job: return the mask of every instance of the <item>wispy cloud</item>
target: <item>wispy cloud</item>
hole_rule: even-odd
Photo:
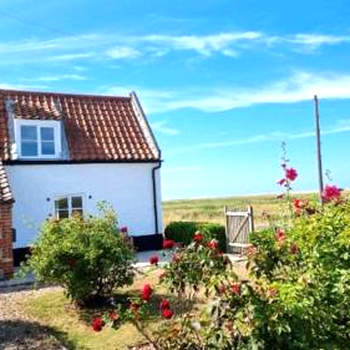
[[[180,154],[188,152],[190,150],[202,150],[209,149],[224,148],[236,146],[240,145],[253,144],[267,142],[278,142],[294,140],[315,137],[315,133],[314,130],[309,130],[296,133],[292,133],[281,131],[277,131],[269,133],[254,135],[244,138],[238,138],[236,139],[223,141],[202,143],[185,147],[179,147],[170,151],[173,154]],[[350,119],[347,119],[339,121],[334,125],[324,128],[321,132],[322,135],[326,135],[337,134],[343,133],[350,132]]]
[[[333,45],[350,42],[350,35],[343,35],[337,36],[333,35],[311,34],[298,34],[288,37],[280,37],[281,40],[291,43],[310,46],[312,48],[317,48],[323,45]]]
[[[296,33],[283,36],[255,31],[230,31],[205,35],[188,34],[184,35],[153,34],[145,35],[123,35],[119,33],[94,33],[54,38],[49,40],[40,40],[36,39],[17,41],[4,42],[0,44],[1,64],[49,61],[53,62],[60,61],[68,61],[82,59],[109,59],[120,60],[130,58],[134,59],[146,56],[155,57],[161,57],[175,51],[186,51],[207,57],[217,54],[229,57],[235,58],[245,51],[258,49],[262,47],[272,50],[281,48],[306,53],[311,53],[325,45],[333,45],[350,43],[350,34],[332,35],[325,33]]]
[[[235,51],[231,46],[232,44],[244,41],[254,41],[262,38],[263,34],[250,31],[252,32],[238,32],[222,33],[204,36],[192,35],[177,36],[163,35],[150,35],[137,38],[135,40],[139,42],[147,42],[153,45],[158,44],[162,50],[167,50],[171,51],[176,50],[188,50],[195,51],[201,55],[208,56],[215,52],[220,52],[225,55],[232,56]]]
[[[312,99],[315,93],[324,99],[346,99],[350,98],[350,74],[343,74],[324,72],[317,73],[303,72],[296,72],[283,80],[274,81],[258,86],[236,86],[238,87],[217,86],[209,89],[205,87],[190,87],[179,90],[155,90],[152,94],[152,90],[139,88],[135,90],[139,92],[147,111],[152,113],[165,112],[185,108],[192,108],[207,112],[217,112],[260,104],[273,103],[291,103],[304,101]]]
[[[96,53],[92,52],[88,52],[84,53],[75,53],[71,54],[53,55],[46,58],[43,58],[43,60],[54,62],[61,61],[67,61],[83,59],[96,57]]]
[[[157,121],[159,122],[155,122],[151,123],[151,126],[154,131],[157,132],[168,135],[176,135],[180,133],[179,130],[171,127],[167,126],[167,121]]]
[[[60,50],[78,50],[87,49],[99,45],[103,44],[107,44],[111,41],[108,37],[104,38],[103,34],[82,34],[84,35],[70,36],[58,37],[53,39],[47,40],[43,40],[33,39],[29,40],[17,41],[4,42],[0,44],[0,53],[3,54],[19,53],[24,52],[45,51]]]
[[[79,81],[86,80],[87,78],[81,75],[73,74],[62,74],[64,75],[60,75],[44,76],[32,78],[24,79],[22,80],[27,81],[32,81],[51,82],[65,80],[74,80]]]
[[[270,141],[284,141],[309,138],[315,136],[315,131],[312,130],[298,133],[276,132],[265,134],[257,135],[246,138],[238,139],[224,142],[204,143],[196,146],[202,149],[227,147],[237,145],[241,145],[248,144],[265,142]],[[350,119],[341,125],[337,125],[326,128],[320,133],[323,135],[337,134],[341,133],[350,132]]]
[[[124,46],[120,47],[114,47],[114,48],[107,51],[106,53],[110,58],[117,59],[123,59],[130,58],[132,59],[141,56],[141,52],[131,47],[127,47]]]
[[[72,67],[73,69],[79,72],[81,72],[86,71],[86,67],[77,65],[76,65]]]

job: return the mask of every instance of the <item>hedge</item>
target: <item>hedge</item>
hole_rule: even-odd
[[[226,251],[226,241],[225,228],[223,225],[212,223],[207,223],[184,221],[175,221],[168,224],[165,229],[164,233],[166,238],[172,239],[177,242],[182,243],[186,245],[190,244],[193,236],[196,231],[200,231],[204,235],[207,240],[214,239],[219,240],[219,246],[222,251]]]

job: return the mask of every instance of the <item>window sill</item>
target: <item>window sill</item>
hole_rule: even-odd
[[[51,161],[64,160],[64,158],[60,157],[17,157],[16,160],[25,161]]]

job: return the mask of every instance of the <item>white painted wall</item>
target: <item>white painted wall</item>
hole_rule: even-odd
[[[50,214],[54,215],[54,197],[66,194],[83,194],[84,213],[96,213],[96,205],[98,201],[105,200],[112,204],[118,215],[120,226],[128,226],[129,230],[133,236],[155,234],[153,202],[152,175],[152,169],[157,163],[97,163],[95,164],[66,164],[18,165],[6,166],[10,184],[15,200],[13,211],[13,226],[17,232],[17,241],[13,247],[16,248],[28,246],[37,236],[39,226]],[[156,174],[158,210],[159,208],[158,218],[160,233],[162,232],[162,220],[159,169]]]

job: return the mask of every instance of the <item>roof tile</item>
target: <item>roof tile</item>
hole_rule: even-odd
[[[22,91],[6,90],[0,90],[0,160],[10,160],[10,150],[8,130],[6,126],[8,117],[5,106],[6,100],[12,100],[15,117],[23,119],[58,120],[64,120],[70,157],[71,161],[116,160],[159,160],[159,154],[150,143],[141,124],[138,119],[130,97],[96,96]]]

